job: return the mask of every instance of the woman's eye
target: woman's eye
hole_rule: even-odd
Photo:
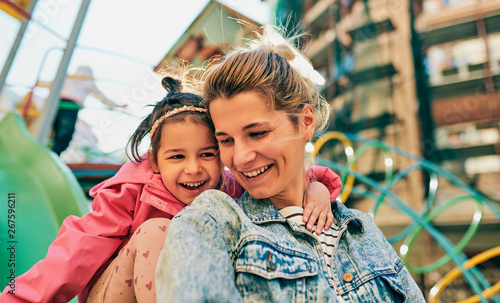
[[[261,138],[266,136],[270,131],[261,131],[257,132],[252,132],[250,133],[250,137],[255,138]]]
[[[221,139],[217,140],[219,141],[219,144],[226,144],[230,143],[234,141],[232,138],[223,138],[225,139]]]

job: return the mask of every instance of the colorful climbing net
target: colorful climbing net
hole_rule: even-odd
[[[412,154],[400,148],[375,140],[352,134],[342,133],[333,131],[323,134],[315,141],[313,155],[317,164],[329,167],[341,175],[344,186],[339,198],[344,203],[353,195],[374,201],[373,206],[370,212],[375,217],[383,204],[410,218],[411,223],[396,234],[387,238],[390,243],[403,243],[399,249],[400,257],[405,263],[409,271],[415,274],[425,274],[436,270],[451,262],[457,267],[443,277],[431,290],[428,297],[429,302],[435,302],[443,289],[461,274],[474,295],[460,302],[500,302],[499,295],[494,295],[500,291],[500,281],[492,284],[475,265],[488,259],[500,255],[500,247],[493,248],[469,259],[463,252],[465,247],[470,243],[480,226],[484,211],[488,209],[496,220],[500,221],[500,212],[497,206],[452,174],[433,163]],[[441,231],[433,224],[434,219],[450,208],[462,203],[472,201],[476,204],[471,223],[462,238],[455,244]],[[394,192],[394,187],[401,181],[408,177],[410,173],[420,171],[428,176],[427,192],[422,198],[420,210],[416,210]],[[423,266],[415,266],[411,264],[408,255],[417,237],[423,230],[427,232],[430,237],[445,253],[442,257]],[[377,153],[383,161],[384,171],[383,180],[375,179],[358,171],[357,165],[361,157],[369,151]],[[340,144],[343,161],[333,161],[321,154],[333,140],[335,144]],[[457,194],[445,200],[437,199],[439,186],[443,181],[455,188],[453,192]],[[404,167],[395,168],[396,159],[398,164],[403,163]]]

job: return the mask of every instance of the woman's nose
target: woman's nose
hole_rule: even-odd
[[[245,168],[246,165],[256,159],[256,153],[253,147],[247,143],[241,142],[235,142],[234,154],[233,156],[234,160],[233,162],[235,167],[241,169]]]

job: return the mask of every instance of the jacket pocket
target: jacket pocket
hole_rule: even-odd
[[[404,293],[403,285],[401,283],[400,279],[395,275],[386,275],[381,277],[382,282],[387,285],[386,286],[387,291],[385,295],[393,302],[397,303],[398,302],[406,302],[406,297]]]
[[[237,273],[249,273],[257,275],[267,279],[283,278],[286,279],[294,279],[314,276],[318,274],[318,264],[309,256],[301,252],[275,246],[263,241],[252,241],[245,244],[239,251],[236,261],[235,269]]]
[[[371,302],[375,303],[380,302],[393,302],[391,303],[407,302],[402,282],[394,270],[386,270],[381,272],[371,272],[354,279],[350,283],[342,284],[342,296],[347,300],[354,302]]]

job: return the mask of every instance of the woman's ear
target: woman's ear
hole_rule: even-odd
[[[316,127],[315,121],[315,117],[313,109],[309,104],[306,104],[303,109],[302,112],[302,116],[305,134],[305,141],[309,140],[313,137]]]
[[[153,153],[151,149],[150,148],[147,152],[148,156],[152,169],[154,173],[160,173],[159,169],[158,168],[156,163],[156,159],[154,157]]]

